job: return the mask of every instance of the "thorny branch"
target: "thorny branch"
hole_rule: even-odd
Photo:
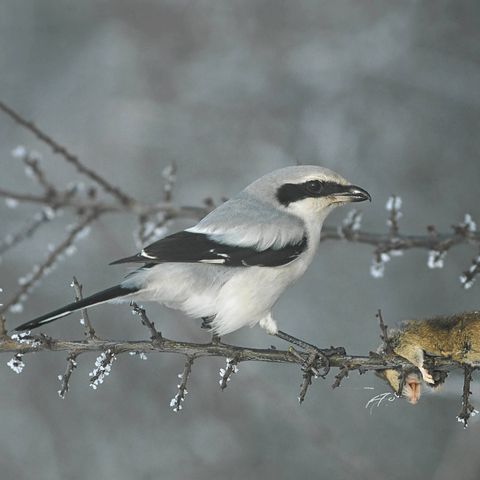
[[[58,395],[63,399],[65,398],[66,394],[69,390],[69,386],[70,378],[74,370],[77,366],[77,362],[76,360],[78,355],[74,353],[70,353],[67,358],[67,364],[65,372],[63,375],[59,375],[58,379],[59,379],[61,383],[61,387],[58,391]]]
[[[82,318],[81,322],[85,328],[85,335],[89,338],[94,339],[96,336],[95,331],[91,323],[89,318],[88,309],[85,308],[81,310]],[[75,293],[75,299],[77,302],[83,299],[83,285],[80,284],[74,275],[72,283]]]
[[[385,324],[383,318],[383,316],[381,310],[378,310],[377,314],[376,315],[379,321],[379,325],[381,333],[380,332],[380,337],[383,343],[383,347],[385,352],[389,354],[393,354],[393,351],[390,339],[388,333],[388,328]]]
[[[140,315],[141,323],[149,329],[151,335],[150,340],[160,342],[163,340],[162,336],[160,332],[156,330],[154,323],[149,319],[144,308],[139,306],[135,302],[131,302],[132,310],[133,314]]]
[[[26,354],[45,351],[64,351],[68,353],[65,373],[58,376],[61,383],[59,394],[62,399],[68,391],[70,380],[79,356],[91,352],[100,353],[90,376],[90,384],[95,390],[111,371],[112,364],[118,356],[127,353],[146,359],[146,353],[173,353],[185,356],[186,360],[177,393],[172,401],[172,407],[179,412],[185,399],[187,383],[194,362],[203,357],[221,357],[227,360],[226,368],[220,370],[220,388],[224,389],[241,362],[254,361],[297,365],[301,367],[303,379],[298,400],[302,403],[314,378],[326,376],[330,367],[339,368],[333,387],[338,387],[351,371],[357,371],[361,374],[367,371],[394,368],[403,371],[411,366],[406,360],[393,354],[390,348],[387,330],[379,310],[378,316],[384,348],[381,354],[371,352],[368,356],[349,355],[342,349],[320,349],[312,345],[306,350],[257,349],[226,344],[218,340],[203,344],[170,340],[161,335],[142,307],[132,303],[133,310],[150,332],[150,340],[115,341],[99,339],[88,317],[88,312],[83,312],[86,334],[83,340],[54,339],[42,334],[38,335],[22,334],[7,336],[4,313],[21,311],[22,303],[38,281],[47,274],[59,259],[73,251],[74,245],[86,228],[106,214],[134,214],[138,220],[138,228],[134,235],[138,244],[154,241],[165,234],[171,220],[182,218],[199,219],[216,206],[209,197],[200,206],[176,205],[172,195],[176,177],[176,168],[173,163],[164,170],[163,198],[159,202],[146,203],[136,199],[86,165],[68,149],[6,104],[0,101],[0,110],[34,135],[67,163],[73,166],[90,184],[86,186],[79,182],[60,187],[54,184],[42,167],[40,155],[18,146],[11,154],[23,161],[27,175],[41,188],[41,193],[23,193],[0,186],[0,196],[11,209],[22,203],[36,206],[41,209],[18,230],[0,239],[0,254],[4,254],[37,234],[42,226],[55,220],[65,210],[77,217],[76,223],[67,228],[65,238],[49,251],[44,261],[19,280],[20,288],[0,308],[0,352],[10,352],[14,357],[7,364],[19,374],[25,366],[23,359]],[[386,203],[388,230],[382,233],[369,232],[361,229],[361,214],[355,210],[350,212],[340,226],[324,226],[321,240],[346,241],[374,247],[371,274],[375,277],[383,276],[386,264],[393,257],[412,249],[423,249],[429,251],[427,263],[429,268],[442,268],[447,252],[460,245],[470,245],[478,252],[480,248],[480,233],[470,215],[466,214],[464,220],[452,226],[451,231],[440,233],[432,225],[427,226],[425,234],[405,234],[400,231],[401,203],[400,196],[392,196]],[[469,418],[475,411],[469,401],[472,369],[480,366],[464,367],[463,407],[458,419],[466,425]],[[459,277],[464,288],[470,288],[480,271],[480,256],[477,252],[470,265]],[[433,360],[432,373],[445,376],[447,372],[461,366],[446,358]],[[74,278],[77,299],[81,298],[81,286]]]
[[[92,211],[84,217],[80,219],[78,223],[71,228],[67,235],[50,253],[44,262],[40,266],[36,265],[27,277],[22,279],[20,288],[0,309],[0,314],[4,313],[24,300],[31,291],[36,282],[43,277],[57,260],[59,256],[63,254],[75,241],[85,228],[98,217],[98,212]]]
[[[71,164],[81,173],[85,175],[97,183],[107,192],[114,196],[123,204],[127,205],[133,202],[131,198],[117,187],[112,185],[105,179],[93,170],[85,166],[76,155],[72,154],[67,148],[58,143],[34,124],[34,123],[25,119],[18,113],[0,100],[0,109],[9,116],[16,122],[34,134],[37,138],[50,147],[54,154],[58,154],[64,158],[67,162]]]
[[[470,402],[470,398],[471,394],[470,387],[472,379],[472,374],[475,368],[469,365],[463,365],[464,373],[464,381],[462,397],[462,408],[457,418],[459,422],[463,422],[465,428],[467,427],[469,418],[477,414],[478,413]]]
[[[178,378],[182,380],[178,386],[177,384],[178,391],[176,395],[171,399],[170,406],[174,409],[172,410],[176,412],[180,411],[183,407],[182,403],[183,403],[188,392],[186,388],[189,377],[191,373],[192,368],[195,358],[193,355],[187,355],[185,364],[183,372],[178,375]]]
[[[66,372],[58,377],[62,383],[58,394],[63,398],[68,391],[70,377],[78,362],[78,357],[86,353],[96,352],[100,354],[90,375],[90,384],[96,389],[110,372],[113,361],[122,354],[143,355],[154,353],[171,353],[184,356],[186,360],[184,370],[179,376],[181,382],[171,405],[176,411],[180,410],[186,394],[187,383],[194,361],[204,357],[218,357],[227,359],[227,368],[220,370],[220,386],[223,391],[231,375],[238,371],[238,365],[243,362],[253,361],[297,365],[301,367],[304,377],[298,400],[303,403],[308,389],[316,375],[305,369],[305,365],[313,362],[312,352],[294,350],[293,347],[287,350],[250,348],[232,345],[221,342],[205,343],[182,342],[162,337],[160,342],[156,339],[123,341],[103,340],[95,337],[82,340],[55,339],[44,335],[32,335],[28,333],[0,337],[0,353],[9,353],[14,354],[13,362],[22,361],[25,355],[34,352],[63,351],[68,352]],[[346,353],[342,355],[336,354],[328,358],[329,366],[339,368],[332,388],[338,387],[351,371],[357,371],[362,374],[368,371],[381,370],[389,368],[406,370],[413,366],[400,356],[372,353],[368,356],[351,355]],[[435,358],[434,370],[444,373],[463,366],[447,358]],[[460,419],[467,421],[473,410],[465,395],[465,391],[469,392],[469,383],[464,391],[464,407]],[[322,367],[320,358],[316,368]],[[11,365],[12,369],[18,364]]]

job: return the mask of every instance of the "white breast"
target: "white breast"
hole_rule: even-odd
[[[245,326],[252,326],[269,315],[273,306],[286,288],[304,274],[312,260],[319,242],[321,224],[316,220],[308,230],[308,247],[297,259],[286,265],[278,267],[228,267],[212,264],[190,263],[166,263],[135,273],[124,282],[143,286],[138,295],[139,299],[157,301],[171,308],[181,311],[190,316],[197,318],[215,316],[211,326],[217,334],[224,335]]]

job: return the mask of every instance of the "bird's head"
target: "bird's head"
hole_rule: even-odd
[[[337,173],[323,167],[306,165],[288,167],[276,170],[262,177],[247,187],[246,191],[253,195],[303,219],[309,219],[320,216],[324,217],[335,207],[347,203],[371,200],[369,193],[361,187],[353,185]]]

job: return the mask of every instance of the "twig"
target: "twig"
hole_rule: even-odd
[[[85,308],[81,310],[81,314],[83,319],[83,324],[85,328],[85,335],[90,339],[95,339],[96,335],[95,331],[91,323],[89,317],[88,310],[89,309]],[[72,285],[74,289],[75,293],[75,299],[77,302],[83,299],[83,287],[78,281],[74,275]]]
[[[33,236],[42,225],[51,221],[53,216],[44,211],[42,211],[34,215],[33,219],[27,223],[16,232],[15,233],[7,234],[0,242],[0,255],[2,255],[8,251],[9,249],[17,246],[25,240]]]
[[[109,375],[111,371],[112,364],[116,358],[116,352],[115,347],[110,347],[101,353],[101,355],[96,359],[95,366],[94,370],[89,374],[90,378],[90,385],[95,391],[99,385],[103,383],[105,377]]]
[[[165,168],[162,173],[163,178],[165,179],[165,183],[163,187],[164,195],[164,201],[168,203],[172,201],[173,188],[176,182],[177,167],[175,162],[173,162]]]
[[[129,352],[140,353],[146,353],[153,352],[178,354],[197,358],[210,357],[237,358],[238,363],[249,361],[256,361],[272,363],[286,363],[298,365],[303,365],[308,360],[309,352],[295,352],[299,355],[293,355],[291,350],[263,349],[236,346],[224,343],[195,343],[171,340],[164,337],[161,343],[149,340],[133,340],[129,341],[96,339],[95,342],[80,340],[56,339],[42,335],[38,336],[30,335],[28,342],[19,342],[9,337],[0,340],[0,353],[4,352],[25,354],[31,352],[54,351],[62,351],[80,354],[91,352],[104,352],[112,348],[116,355]],[[411,364],[401,357],[377,354],[373,356],[361,356],[345,354],[332,356],[329,360],[332,367],[343,367],[347,361],[351,370],[380,370],[392,368],[412,368]],[[435,368],[440,371],[460,368],[459,364],[447,358],[437,358]],[[473,365],[480,367],[480,363]]]
[[[381,310],[379,309],[376,315],[379,321],[379,326],[381,331],[380,336],[381,339],[383,343],[383,347],[386,354],[391,354],[393,353],[393,349],[391,343],[391,341],[388,334],[388,328],[385,324],[383,318]]]
[[[31,289],[34,284],[44,275],[48,272],[49,268],[53,265],[59,256],[69,247],[73,244],[79,233],[83,231],[88,225],[96,219],[100,214],[96,211],[92,211],[77,223],[69,232],[65,239],[54,248],[43,263],[32,270],[28,279],[22,284],[20,288],[0,309],[0,314],[4,313],[11,307],[15,305],[25,297]]]
[[[27,167],[26,166],[27,173],[31,175],[38,183],[43,189],[47,198],[56,196],[57,194],[56,188],[48,181],[46,176],[39,164],[39,160],[31,155],[27,153],[23,158],[23,160]]]
[[[335,375],[335,380],[333,384],[332,383],[332,388],[334,389],[339,387],[344,378],[348,377],[351,367],[346,363],[341,366],[337,375]]]
[[[400,210],[402,202],[400,197],[396,195],[392,195],[387,202],[386,209],[389,213],[388,217],[387,222],[389,229],[390,236],[394,238],[398,235],[399,231],[399,224],[398,222],[402,215]]]
[[[6,320],[4,316],[2,315],[0,315],[0,340],[3,339],[5,339],[7,337]]]
[[[477,413],[474,407],[470,402],[470,398],[471,394],[470,387],[472,379],[472,373],[475,368],[474,368],[469,365],[464,365],[464,379],[462,399],[462,408],[457,418],[458,418],[459,422],[463,422],[465,428],[467,427],[469,418]]]
[[[460,277],[460,281],[464,288],[467,289],[471,288],[477,276],[480,272],[480,255],[478,255],[472,260],[471,265],[468,270],[464,271]]]
[[[135,302],[132,301],[130,304],[132,307],[132,312],[135,314],[140,316],[141,323],[149,329],[151,335],[150,337],[152,341],[156,342],[160,342],[163,340],[161,332],[157,331],[155,327],[154,322],[150,321],[148,317],[144,308],[140,306]]]
[[[393,239],[388,233],[376,233],[359,230],[352,234],[350,238],[342,236],[338,231],[338,228],[331,226],[325,226],[322,230],[321,241],[337,240],[347,240],[347,242],[365,244],[377,247],[381,246],[384,252],[414,249],[437,250],[447,247],[449,248],[463,244],[480,245],[480,234],[477,232],[466,235],[462,233],[455,232],[451,233],[440,233],[435,237],[427,235],[400,234]]]
[[[182,373],[177,376],[181,379],[181,383],[177,386],[178,390],[177,394],[171,399],[170,405],[173,409],[174,412],[179,412],[183,407],[182,403],[183,403],[188,392],[186,391],[187,384],[195,358],[194,356],[188,355],[185,364],[184,369]]]
[[[219,380],[219,384],[222,391],[226,388],[228,383],[230,379],[233,374],[238,373],[238,362],[237,358],[226,358],[226,369],[221,368],[219,372],[221,379]]]
[[[61,382],[61,387],[59,391],[58,389],[58,394],[60,398],[65,399],[66,394],[69,390],[69,386],[70,378],[74,370],[77,366],[76,357],[77,359],[78,354],[70,353],[67,358],[67,365],[64,375],[59,375],[59,379]]]
[[[0,100],[0,110],[10,116],[14,121],[34,134],[37,138],[50,147],[54,154],[58,154],[75,167],[77,171],[85,175],[100,185],[106,191],[118,199],[122,204],[127,205],[135,202],[133,199],[94,171],[82,164],[78,157],[70,152],[67,148],[61,145],[43,131],[32,122],[27,120],[17,112]]]
[[[16,373],[20,373],[24,367],[23,356],[30,352],[53,351],[67,351],[72,362],[67,367],[65,375],[73,371],[78,355],[89,352],[101,352],[96,361],[96,367],[90,375],[92,388],[96,388],[110,372],[111,366],[116,357],[122,353],[143,354],[148,352],[171,353],[183,355],[187,357],[179,389],[171,404],[176,411],[180,410],[186,394],[186,387],[194,359],[213,356],[231,359],[227,363],[227,369],[222,376],[224,381],[220,380],[221,387],[236,370],[238,363],[246,361],[257,361],[275,363],[289,363],[304,366],[316,361],[311,357],[315,352],[298,352],[291,348],[287,351],[272,349],[255,349],[219,343],[200,344],[176,341],[163,338],[161,342],[155,341],[116,341],[96,339],[85,341],[76,341],[55,339],[44,335],[18,334],[11,337],[0,337],[0,352],[9,352],[15,354],[9,365]],[[412,368],[411,364],[403,358],[394,355],[378,354],[367,356],[352,356],[345,353],[329,357],[330,366],[340,368],[332,388],[339,387],[343,379],[347,377],[350,371],[356,370],[361,374],[369,370],[402,369]],[[474,412],[473,408],[469,402],[471,371],[470,367],[465,370],[464,407],[458,418],[465,423]],[[446,357],[438,357],[435,363],[435,371],[443,373],[462,366]],[[311,368],[304,368],[304,379],[298,400],[303,401],[314,374]],[[63,387],[59,393],[66,393],[67,389]],[[480,363],[472,365],[472,368],[480,367]],[[67,387],[70,376],[66,376]],[[65,378],[61,379],[63,385]]]

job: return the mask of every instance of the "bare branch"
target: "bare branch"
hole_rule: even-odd
[[[449,249],[462,244],[468,244],[476,246],[480,245],[480,233],[476,232],[467,234],[462,232],[444,233],[439,233],[435,236],[429,235],[398,234],[394,239],[387,233],[376,233],[359,230],[353,233],[350,237],[346,237],[338,232],[338,228],[330,226],[325,226],[322,230],[322,234],[321,241],[337,240],[347,240],[348,242],[364,244],[382,248],[382,251],[388,252],[393,251],[402,251],[414,249],[435,250]]]
[[[114,186],[93,170],[83,165],[77,156],[73,154],[65,147],[61,145],[35,125],[34,123],[25,119],[17,112],[0,100],[0,109],[20,125],[28,130],[44,143],[50,147],[54,154],[58,154],[75,167],[77,171],[83,174],[100,185],[104,190],[118,199],[122,204],[127,205],[135,202],[133,199],[118,188]]]
[[[3,339],[5,339],[7,336],[6,324],[6,320],[4,316],[2,315],[0,315],[0,340]]]
[[[126,214],[131,213],[139,215],[143,215],[158,214],[162,213],[172,219],[176,218],[180,219],[184,218],[195,219],[197,220],[203,217],[211,211],[211,206],[200,207],[187,205],[185,206],[176,206],[170,203],[160,202],[150,204],[148,203],[137,202],[131,205],[120,205],[100,200],[89,200],[74,198],[69,198],[63,193],[58,193],[57,197],[49,198],[43,195],[26,194],[0,188],[0,197],[7,199],[12,199],[26,203],[42,204],[50,206],[54,203],[64,209],[70,209],[76,212],[91,210],[95,209],[101,213],[121,213]]]
[[[88,310],[89,309],[85,308],[81,310],[82,318],[85,329],[85,334],[88,338],[92,339],[96,338],[95,331],[91,323],[89,317]],[[72,285],[74,289],[75,293],[75,301],[79,301],[83,299],[83,285],[80,284],[74,275]]]
[[[335,380],[333,384],[332,383],[332,388],[334,389],[339,387],[344,378],[348,377],[348,376],[350,369],[347,363],[345,363],[345,364],[341,366],[337,375],[335,375]]]
[[[97,211],[93,211],[88,214],[75,225],[73,227],[63,241],[56,246],[49,254],[44,262],[33,269],[29,275],[28,279],[23,282],[20,289],[0,308],[0,314],[4,313],[10,308],[25,299],[34,284],[48,272],[50,268],[56,261],[61,254],[72,245],[79,234],[100,215]]]
[[[191,373],[193,362],[194,364],[195,357],[191,355],[188,355],[185,364],[183,372],[177,376],[181,379],[181,383],[177,386],[178,390],[177,394],[171,399],[170,405],[176,413],[183,409],[183,403],[187,394],[188,393],[186,389],[188,380]]]
[[[103,383],[105,377],[109,375],[111,371],[111,367],[116,357],[115,347],[111,347],[102,352],[100,356],[96,358],[95,366],[94,370],[89,374],[90,378],[90,385],[95,391],[99,385]]]
[[[65,399],[66,394],[69,390],[69,386],[70,378],[74,370],[77,366],[76,358],[78,354],[70,353],[67,358],[67,365],[64,375],[59,375],[59,379],[61,382],[61,387],[59,391],[58,389],[58,394],[60,398]]]
[[[17,246],[25,240],[33,236],[42,225],[51,221],[52,217],[45,210],[34,215],[33,219],[28,222],[15,233],[7,234],[0,242],[0,255],[2,255],[8,251],[9,249]]]
[[[8,364],[17,374],[21,372],[24,367],[23,357],[30,352],[55,351],[68,351],[68,361],[65,374],[59,377],[63,383],[58,395],[63,397],[68,390],[70,377],[76,365],[78,356],[84,353],[95,352],[100,353],[96,361],[95,368],[90,375],[90,384],[95,390],[110,372],[112,363],[118,355],[129,353],[145,357],[145,353],[173,353],[185,356],[186,360],[183,372],[179,376],[182,380],[178,387],[178,391],[171,403],[175,411],[180,410],[186,394],[187,383],[194,360],[204,357],[222,357],[227,359],[227,369],[220,372],[222,377],[219,382],[223,390],[240,362],[251,361],[299,365],[303,368],[303,381],[298,401],[303,401],[315,375],[315,369],[322,365],[317,353],[326,351],[337,352],[342,349],[321,349],[313,345],[315,351],[297,351],[292,348],[286,351],[274,349],[258,349],[231,345],[220,342],[201,344],[171,340],[163,337],[160,342],[155,339],[148,341],[116,341],[91,338],[82,341],[55,339],[42,335],[36,336],[26,333],[0,337],[0,352],[9,352],[15,354]],[[329,366],[339,368],[332,387],[337,388],[350,371],[357,371],[361,374],[373,370],[395,369],[404,370],[413,366],[402,357],[383,353],[366,356],[358,356],[334,353],[328,358]],[[442,374],[463,366],[446,357],[436,358],[431,372]],[[465,379],[464,394],[464,407],[458,417],[465,423],[474,411],[469,401],[471,375]],[[474,369],[480,365],[474,364]]]
[[[238,373],[238,361],[236,357],[234,358],[226,358],[226,369],[221,368],[219,372],[221,378],[219,381],[220,387],[222,391],[226,388],[233,374]]]
[[[379,326],[381,331],[380,336],[381,339],[383,343],[383,346],[385,353],[390,354],[394,353],[393,352],[393,351],[390,339],[388,333],[388,328],[384,322],[381,310],[379,309],[376,315],[379,321]]]
[[[106,340],[97,339],[93,340],[78,340],[56,339],[44,336],[27,335],[22,343],[9,337],[0,340],[0,353],[4,352],[25,354],[31,352],[54,351],[62,351],[80,354],[91,352],[104,352],[110,349],[117,355],[130,352],[137,353],[173,353],[197,358],[206,357],[212,357],[235,358],[238,363],[249,361],[256,361],[272,363],[289,363],[303,366],[308,360],[311,352],[297,352],[293,354],[291,350],[263,349],[236,346],[224,343],[196,343],[171,340],[163,337],[161,342],[141,340],[124,341]],[[349,369],[363,371],[413,367],[410,363],[401,357],[393,355],[378,354],[366,356],[341,355],[336,354],[329,357],[331,367],[343,367],[348,362]],[[436,358],[434,368],[440,371],[449,370],[462,367],[459,364],[447,358]],[[480,367],[480,363],[473,366]]]
[[[149,329],[151,336],[151,340],[157,342],[162,342],[163,338],[161,332],[157,331],[153,322],[149,320],[149,319],[144,308],[139,306],[135,302],[131,302],[131,305],[133,308],[132,312],[135,314],[140,316],[141,323]]]
[[[49,182],[45,173],[39,164],[39,159],[35,157],[31,154],[26,153],[23,157],[23,160],[27,167],[26,168],[28,174],[32,176],[44,190],[46,197],[52,197],[57,195],[56,188]]]
[[[464,365],[464,381],[462,399],[462,408],[457,418],[459,422],[463,422],[465,428],[467,427],[469,418],[477,413],[478,413],[470,402],[470,398],[471,394],[470,387],[472,379],[472,374],[475,368],[468,365]]]

